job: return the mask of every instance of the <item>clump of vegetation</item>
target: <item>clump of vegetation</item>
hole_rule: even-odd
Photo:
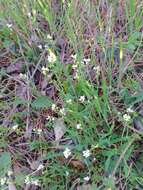
[[[31,1],[25,0],[18,1],[14,0],[0,0],[0,7],[0,124],[0,188],[12,190],[39,190],[82,190],[112,190],[116,189],[127,190],[138,190],[143,188],[143,154],[142,150],[143,120],[143,94],[142,90],[143,62],[142,48],[143,42],[143,4],[140,0],[121,1],[67,0],[35,0]]]

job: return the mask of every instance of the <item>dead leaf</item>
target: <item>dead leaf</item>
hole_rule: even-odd
[[[54,129],[55,139],[56,141],[60,141],[60,140],[63,136],[65,133],[65,128],[66,130],[65,125],[63,119],[59,118],[60,119],[56,119],[54,125]]]
[[[84,163],[80,160],[71,160],[69,164],[71,164],[69,165],[77,169],[81,170],[85,168]]]

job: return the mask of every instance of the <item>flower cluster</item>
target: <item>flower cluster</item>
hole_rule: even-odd
[[[40,128],[36,129],[38,128],[34,128],[33,131],[39,135],[41,135],[42,131],[42,129]]]
[[[35,179],[32,179],[28,176],[27,175],[24,182],[27,184],[31,185],[40,186],[40,184],[39,180]]]
[[[51,63],[55,63],[57,59],[56,56],[50,48],[49,50],[48,61]]]
[[[123,117],[124,121],[129,122],[131,121],[131,118],[130,114],[134,113],[134,111],[131,107],[127,108],[126,113],[126,114],[123,115]]]
[[[43,75],[47,75],[47,74],[49,71],[48,67],[44,67],[44,65],[41,70],[42,70]]]

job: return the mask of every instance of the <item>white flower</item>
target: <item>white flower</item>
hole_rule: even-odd
[[[12,129],[14,130],[18,129],[18,125],[16,123],[13,127],[12,125]]]
[[[79,77],[78,72],[76,72],[74,78],[75,79],[77,79],[78,81]]]
[[[72,99],[68,99],[66,102],[69,104],[73,103],[72,102]]]
[[[134,112],[133,108],[132,110],[130,106],[127,110],[128,113],[133,113]]]
[[[8,177],[9,176],[13,175],[13,173],[10,169],[7,173]]]
[[[81,60],[81,63],[86,65],[92,60],[89,58],[84,58],[82,62]]]
[[[91,154],[90,150],[88,149],[84,151],[83,152],[83,156],[86,158],[88,158]]]
[[[49,49],[48,61],[51,63],[57,62],[56,61],[57,59],[55,54],[53,53],[51,49]]]
[[[42,133],[42,129],[38,128],[39,129],[33,129],[33,131],[39,135]]]
[[[42,129],[37,129],[37,133],[39,136],[42,132]]]
[[[79,100],[82,104],[85,100],[85,96],[80,96]]]
[[[32,184],[36,186],[40,186],[39,180],[35,179],[33,179],[32,181],[31,179],[31,184]]]
[[[25,74],[20,73],[19,76],[21,79],[26,80],[27,79],[27,75]]]
[[[131,120],[131,116],[127,114],[124,114],[123,117],[124,120],[128,122]]]
[[[44,165],[42,164],[40,164],[37,169],[38,170],[40,170],[44,168]]]
[[[87,175],[85,178],[84,176],[84,181],[88,182],[90,179],[89,175],[88,177]]]
[[[63,108],[62,109],[61,107],[60,112],[64,117],[66,114],[65,109]]]
[[[54,104],[53,103],[51,108],[53,112],[54,111],[56,110],[56,105]]]
[[[47,37],[47,39],[51,40],[52,38],[52,36],[48,34]]]
[[[100,67],[101,66],[95,66],[94,65],[93,70],[95,70],[97,75],[99,75],[101,70]]]
[[[63,153],[65,158],[67,159],[67,157],[68,159],[71,154],[71,150],[68,148],[66,148]]]
[[[54,117],[50,116],[49,116],[45,119],[49,121],[54,121],[56,119]]]
[[[72,67],[72,69],[77,69],[78,65],[77,64],[73,64]]]
[[[76,126],[77,129],[81,129],[81,124],[79,122]]]
[[[6,184],[7,178],[5,177],[1,178],[0,179],[0,184],[2,185]]]
[[[9,24],[6,24],[8,28],[12,29],[10,28],[12,28],[12,24],[8,23]]]
[[[29,176],[26,176],[25,180],[23,181],[27,184],[30,184],[31,182]]]
[[[39,47],[37,48],[42,49],[42,45],[41,44],[37,46]]]
[[[49,71],[48,67],[44,67],[44,65],[41,69],[43,74],[46,75],[47,75],[47,71],[48,73]]]
[[[27,13],[28,17],[31,17],[32,16],[30,12]]]
[[[39,180],[35,179],[30,179],[29,175],[28,177],[27,175],[24,182],[28,185],[28,184],[32,184],[38,186],[40,186]]]
[[[71,56],[75,61],[77,59],[77,55],[75,54],[76,55],[71,55]]]

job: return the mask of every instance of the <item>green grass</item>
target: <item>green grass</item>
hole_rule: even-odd
[[[30,185],[29,190],[33,185],[36,189],[47,190],[77,190],[82,189],[99,190],[134,190],[143,188],[143,159],[142,146],[143,124],[139,127],[133,124],[136,117],[143,123],[141,113],[143,100],[142,85],[142,31],[142,21],[143,17],[142,2],[133,0],[120,2],[116,1],[107,2],[103,0],[98,2],[85,0],[79,1],[63,1],[41,0],[33,1],[23,0],[19,1],[13,0],[0,0],[0,7],[0,123],[0,164],[1,190],[6,189],[10,183],[18,190],[28,187],[25,180],[28,178]],[[70,154],[67,159],[64,154],[68,147]],[[91,154],[86,158],[83,154],[88,150]],[[39,181],[39,186],[33,184],[35,179]],[[7,175],[10,170],[14,173]],[[54,61],[48,57],[53,56]],[[90,177],[87,182],[85,177]],[[43,168],[39,168],[42,164]]]

